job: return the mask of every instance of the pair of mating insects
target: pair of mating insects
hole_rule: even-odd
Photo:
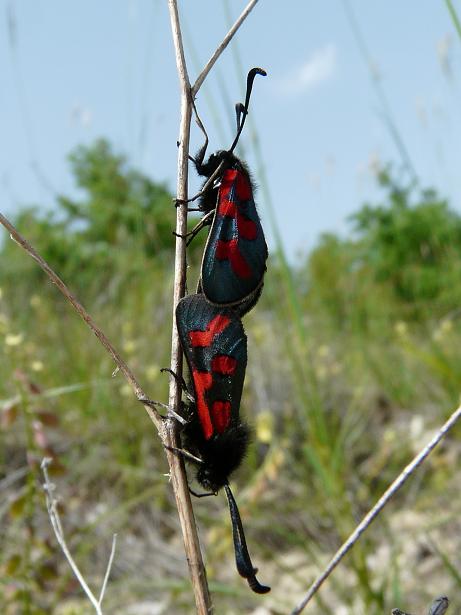
[[[211,225],[202,260],[201,274],[197,292],[180,300],[176,310],[176,321],[181,345],[191,373],[191,392],[180,378],[190,403],[186,407],[188,419],[181,434],[184,446],[181,452],[198,466],[196,477],[199,484],[209,492],[199,496],[216,494],[223,486],[227,496],[233,530],[233,538],[237,569],[255,593],[266,593],[271,589],[259,583],[249,555],[239,512],[227,480],[244,458],[249,442],[249,427],[240,419],[239,411],[247,360],[247,338],[240,318],[255,305],[261,293],[268,254],[263,231],[253,199],[253,186],[247,166],[233,154],[245,122],[253,83],[256,75],[267,75],[261,68],[254,68],[248,73],[245,103],[236,105],[237,119],[237,134],[230,149],[216,152],[204,162],[208,139],[195,158],[191,158],[199,175],[207,177],[202,187],[198,208],[204,215],[195,229],[188,234],[188,245],[198,231],[206,225]]]

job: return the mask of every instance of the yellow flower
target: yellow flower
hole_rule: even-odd
[[[133,353],[136,349],[137,344],[136,341],[132,340],[126,340],[123,345],[123,348],[126,353]]]
[[[272,441],[273,433],[273,416],[269,411],[265,411],[258,414],[256,421],[256,435],[258,440],[263,443],[268,444]]]
[[[19,345],[23,342],[24,336],[21,332],[17,334],[7,334],[5,337],[5,344],[8,346],[14,347]]]
[[[396,334],[403,337],[404,336],[408,333],[408,328],[406,323],[402,321],[399,321],[395,324],[394,329],[396,333]]]
[[[123,385],[122,385],[119,390],[121,395],[125,397],[128,397],[133,394],[131,387],[127,383]]]
[[[38,372],[43,370],[44,368],[44,363],[43,365],[42,361],[36,360],[32,362],[31,367],[32,370]]]
[[[450,333],[453,327],[453,322],[449,319],[444,319],[440,324],[435,330],[432,335],[433,339],[438,342],[442,340],[446,335],[448,333]]]
[[[30,297],[30,305],[35,308],[37,308],[41,305],[42,301],[41,297],[35,294]]]
[[[449,332],[453,329],[453,321],[450,319],[445,319],[441,324],[440,328],[444,333]]]

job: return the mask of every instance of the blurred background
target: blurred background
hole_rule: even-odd
[[[366,3],[352,0],[284,4],[260,1],[202,86],[195,103],[210,136],[210,151],[229,147],[235,132],[234,104],[244,98],[247,69],[262,65],[269,76],[257,78],[239,154],[248,161],[258,187],[257,204],[269,242],[270,258],[262,299],[244,321],[249,339],[249,360],[241,410],[255,430],[247,461],[234,477],[234,489],[260,580],[274,588],[265,598],[252,594],[234,569],[230,522],[224,496],[194,503],[217,613],[288,614],[320,570],[382,492],[459,403],[461,368],[461,197],[459,145],[461,138],[461,2]],[[169,363],[177,150],[179,94],[167,3],[154,0],[49,1],[3,1],[0,5],[0,53],[1,95],[0,208],[70,286],[125,358],[151,398],[167,401],[168,379],[158,371]],[[103,349],[39,269],[4,233],[0,234],[0,605],[3,613],[77,615],[91,610],[58,547],[47,515],[39,463],[49,455],[68,543],[91,587],[100,588],[114,531],[120,538],[105,602],[107,612],[121,614],[193,613],[193,604],[176,513],[160,443],[148,418]],[[451,597],[453,613],[461,607],[459,428],[454,430],[379,518],[305,611],[325,614],[384,613],[397,606],[410,612],[422,612],[437,594]],[[244,7],[245,1],[179,2],[189,74],[193,81]],[[195,288],[205,233],[189,247],[189,289]],[[202,134],[192,126],[192,154],[201,146]],[[201,184],[191,168],[190,194]]]

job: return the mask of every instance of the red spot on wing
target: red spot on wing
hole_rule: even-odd
[[[222,375],[231,375],[234,373],[237,366],[237,360],[233,357],[225,355],[216,355],[212,360],[212,372],[218,373]]]
[[[216,248],[216,258],[219,260],[229,260],[233,271],[239,278],[252,278],[252,272],[246,260],[240,251],[237,241],[241,238],[248,240],[255,240],[257,236],[258,231],[256,223],[243,214],[237,202],[229,199],[231,189],[235,184],[235,194],[238,201],[248,201],[252,195],[251,186],[245,175],[235,169],[231,169],[224,172],[220,190],[218,208],[218,215],[225,217],[234,219],[236,222],[236,237],[228,241],[218,240]]]
[[[237,175],[237,171],[233,169],[227,169],[223,174],[221,182],[220,191],[220,195],[223,199],[227,199],[234,182]]]
[[[200,423],[206,440],[210,439],[213,434],[213,427],[210,415],[210,411],[206,399],[206,393],[212,386],[212,377],[211,373],[194,370],[192,372],[196,396],[196,405]]]
[[[220,191],[221,195],[227,197],[233,185],[235,184],[235,189],[237,198],[243,201],[248,201],[252,196],[252,189],[248,177],[241,171],[234,169],[228,169],[223,174]]]
[[[231,403],[228,401],[214,401],[212,407],[213,425],[218,433],[223,433],[229,425],[231,416]]]
[[[257,236],[257,228],[256,224],[242,213],[235,200],[230,200],[229,197],[232,186],[235,185],[235,194],[238,201],[249,201],[252,197],[252,190],[248,178],[241,172],[231,168],[224,173],[220,188],[218,210],[219,215],[235,219],[239,236],[248,240],[254,240]]]
[[[242,172],[238,172],[236,179],[236,193],[238,198],[243,201],[246,201],[252,198],[252,189],[250,183],[248,179]]]
[[[189,337],[192,347],[209,347],[216,336],[224,330],[230,322],[230,317],[220,314],[218,314],[215,318],[210,321],[205,331],[193,331],[189,332]]]
[[[227,217],[235,219],[237,228],[238,236],[248,240],[252,240],[256,239],[257,233],[257,227],[255,222],[246,217],[240,210],[236,203],[227,199],[225,200],[220,199],[218,207],[218,214],[224,217]]]
[[[196,405],[200,423],[206,441],[211,438],[215,430],[221,433],[225,430],[230,420],[230,402],[214,402],[211,414],[206,395],[213,385],[213,377],[211,373],[197,370],[192,370],[194,385],[196,396]],[[231,321],[229,317],[222,314],[219,314],[209,322],[205,331],[193,331],[189,332],[189,338],[192,347],[209,347],[212,343],[215,337],[225,329]],[[216,355],[212,360],[211,368],[213,372],[219,373],[225,375],[231,374],[235,371],[237,364],[237,360],[232,357],[224,355]]]
[[[221,240],[217,241],[216,250],[216,258],[219,260],[229,260],[232,270],[241,278],[248,278],[252,276],[252,272],[245,259],[242,255],[238,247],[238,241],[234,239],[226,242]]]

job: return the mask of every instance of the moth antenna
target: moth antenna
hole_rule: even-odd
[[[243,103],[236,103],[235,107],[236,117],[237,131],[239,130],[241,123],[243,113],[244,115],[245,109]]]
[[[239,124],[236,136],[229,150],[229,153],[232,153],[235,148],[237,144],[245,123],[246,117],[248,113],[249,103],[251,95],[253,84],[256,75],[266,76],[267,74],[265,70],[261,68],[255,67],[250,70],[247,76],[247,84],[245,100],[244,106],[239,102],[239,109],[237,112],[240,117],[241,115],[241,121],[239,122],[240,118],[238,117],[237,123]]]
[[[256,578],[257,569],[253,567],[247,546],[243,528],[238,508],[229,485],[227,482],[224,486],[228,502],[232,524],[233,538],[237,570],[242,577],[246,579],[250,587],[255,593],[264,594],[270,591],[270,587],[261,585]]]
[[[205,140],[203,145],[196,156],[192,161],[200,166],[203,162],[206,152],[209,140],[206,130],[197,111],[194,100],[192,104],[196,122],[202,132],[204,136]]]

